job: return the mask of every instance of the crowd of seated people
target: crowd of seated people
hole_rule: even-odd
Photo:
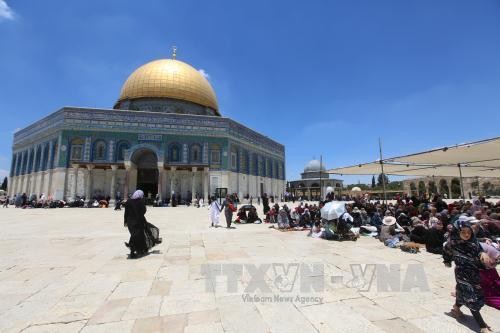
[[[10,203],[16,206],[14,207],[23,209],[30,208],[62,208],[66,207],[77,208],[81,208],[85,207],[90,208],[107,208],[109,205],[110,197],[100,196],[94,196],[91,200],[86,200],[85,196],[77,196],[74,198],[62,200],[55,199],[51,196],[47,196],[43,193],[38,196],[32,194],[29,198],[25,193],[14,195]]]

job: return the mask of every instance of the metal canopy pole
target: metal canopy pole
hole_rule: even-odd
[[[380,161],[382,176],[383,189],[384,197],[384,202],[387,206],[387,197],[386,190],[385,177],[383,165],[383,160],[382,151],[381,140],[379,136],[379,145]]]
[[[323,190],[322,183],[322,155],[320,155],[320,185],[319,183],[320,187],[320,196],[319,201],[322,201],[323,197],[322,188]]]
[[[466,201],[465,200],[463,184],[463,179],[462,174],[461,165],[459,162],[457,165],[459,169],[460,179],[461,192],[462,200]],[[450,186],[451,188],[451,184],[450,182]]]

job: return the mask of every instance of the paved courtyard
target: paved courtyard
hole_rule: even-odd
[[[160,228],[163,241],[149,256],[132,260],[128,259],[124,241],[128,241],[128,231],[123,226],[123,211],[117,212],[112,209],[0,209],[0,332],[201,332],[469,332],[478,330],[466,308],[468,319],[459,323],[447,314],[454,300],[450,294],[454,287],[453,269],[445,268],[439,256],[426,253],[412,254],[384,247],[378,240],[362,238],[356,242],[330,242],[306,237],[306,232],[281,232],[269,229],[267,225],[236,225],[236,229],[208,228],[208,210],[204,208],[179,207],[175,208],[148,208],[147,219]],[[498,311],[486,306],[481,313],[494,331],[500,330],[500,318]]]

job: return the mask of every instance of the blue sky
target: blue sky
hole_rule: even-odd
[[[500,0],[431,0],[259,1],[187,1],[123,1],[64,1],[0,0],[0,177],[10,168],[12,133],[64,106],[112,107],[127,76],[140,65],[154,59],[170,57],[170,46],[177,45],[179,59],[205,71],[217,95],[221,113],[238,121],[286,145],[287,179],[296,178],[309,160],[322,154],[327,168],[375,160],[378,156],[378,137],[382,138],[385,155],[391,156],[500,135]],[[345,177],[346,182],[370,181],[372,177]]]

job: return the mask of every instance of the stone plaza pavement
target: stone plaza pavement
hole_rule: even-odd
[[[236,225],[236,229],[208,228],[208,209],[191,207],[163,208],[148,208],[147,219],[160,228],[163,241],[150,255],[137,259],[128,259],[124,241],[128,241],[128,231],[123,226],[123,213],[108,209],[11,209],[0,209],[0,332],[201,332],[467,332],[478,331],[468,310],[464,309],[467,319],[459,323],[447,314],[454,300],[450,294],[454,287],[453,269],[445,268],[439,256],[427,253],[412,254],[384,247],[378,240],[363,237],[356,242],[332,242],[306,237],[307,231],[281,232],[269,229],[267,225]],[[500,317],[497,310],[485,306],[482,311],[484,318],[494,331],[500,330]],[[375,264],[379,266],[362,266],[365,279],[353,279],[353,264]]]

